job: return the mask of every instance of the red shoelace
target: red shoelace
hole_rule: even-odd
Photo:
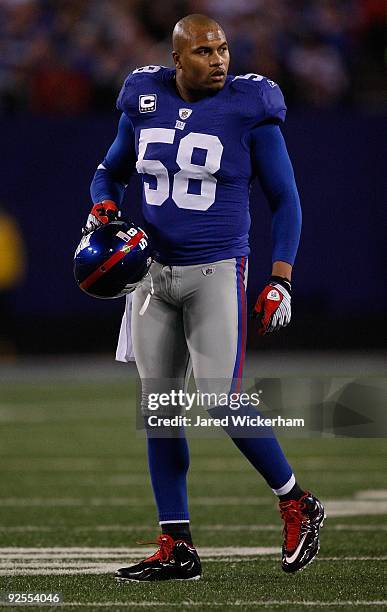
[[[156,541],[148,542],[140,542],[140,544],[146,545],[150,544],[154,544],[159,545],[159,549],[152,555],[146,558],[147,559],[143,560],[147,562],[155,560],[159,560],[162,562],[167,562],[170,558],[172,554],[175,542],[172,537],[166,534],[160,534]]]
[[[284,522],[284,528],[285,544],[286,550],[290,552],[295,549],[298,543],[301,527],[302,524],[308,521],[308,516],[301,511],[306,507],[302,501],[293,500],[281,502],[279,504],[281,516]]]

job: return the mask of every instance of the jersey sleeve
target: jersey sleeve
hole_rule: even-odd
[[[119,93],[116,103],[117,109],[124,113],[131,114],[130,112],[133,101],[132,99],[135,93],[136,83],[135,75],[131,72],[126,78]]]
[[[279,123],[283,123],[285,120],[287,108],[285,102],[284,97],[280,88],[275,82],[264,77],[260,83],[260,87],[259,89],[265,115],[265,121]]]
[[[261,75],[251,73],[246,75],[241,75],[234,77],[232,84],[233,90],[239,92],[240,96],[240,105],[241,111],[252,127],[262,123],[273,123],[280,124],[285,121],[287,107],[281,90],[277,83]]]
[[[150,93],[155,85],[155,80],[162,79],[165,73],[168,69],[162,66],[150,65],[136,69],[127,76],[124,82],[117,99],[116,104],[117,109],[126,114],[132,118],[136,117],[139,113],[139,105],[142,103],[140,99],[145,97],[144,104],[147,103],[145,95],[140,96],[140,92],[145,92]]]
[[[262,125],[251,131],[251,152],[254,171],[258,177],[270,207],[272,215],[272,261],[284,261],[293,265],[297,251],[300,237],[302,218],[299,196],[295,180],[292,164],[289,157],[284,139],[279,126],[273,125]]]
[[[136,161],[134,131],[132,124],[128,117],[122,113],[118,126],[117,134],[103,161],[98,167],[91,184],[91,195],[93,202],[98,202],[108,199],[112,200],[119,205],[123,199],[125,189],[130,177],[134,170]]]

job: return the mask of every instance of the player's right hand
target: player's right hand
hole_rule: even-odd
[[[104,200],[104,201],[94,204],[88,216],[85,227],[82,230],[82,234],[85,235],[95,230],[99,226],[110,222],[118,219],[120,215],[120,212],[117,206],[113,201],[109,200]]]

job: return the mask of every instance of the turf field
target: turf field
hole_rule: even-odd
[[[94,378],[90,375],[83,380],[81,376],[24,378],[1,383],[0,412],[0,458],[1,464],[0,511],[0,591],[63,593],[63,608],[94,610],[176,609],[211,610],[307,610],[311,609],[352,610],[381,610],[387,603],[383,588],[383,571],[386,559],[386,536],[387,488],[385,474],[385,441],[378,439],[286,439],[283,443],[300,482],[315,491],[326,504],[328,518],[322,531],[322,547],[318,560],[303,572],[293,576],[284,575],[280,567],[281,525],[274,498],[230,442],[224,439],[192,439],[189,487],[194,540],[203,560],[204,577],[198,583],[116,584],[111,577],[114,569],[141,557],[154,546],[140,546],[138,542],[152,540],[157,534],[155,511],[147,472],[144,439],[134,431],[135,383],[133,379]]]

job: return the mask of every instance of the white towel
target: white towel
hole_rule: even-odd
[[[132,305],[133,293],[129,293],[126,297],[126,303],[120,329],[115,360],[126,363],[135,361],[133,350],[131,328],[131,321]]]

